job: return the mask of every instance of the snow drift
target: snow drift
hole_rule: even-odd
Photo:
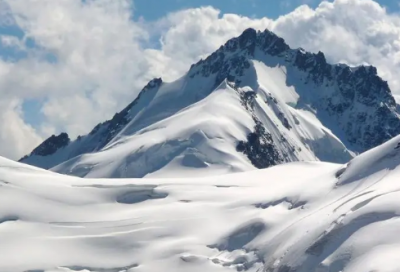
[[[284,164],[266,169],[206,178],[158,179],[84,179],[62,175],[4,159],[0,159],[0,271],[124,271],[136,272],[165,271],[297,271],[333,271],[399,271],[398,253],[400,248],[399,228],[400,168],[400,136],[355,158],[347,164],[336,164],[317,162],[300,162]],[[188,159],[188,163],[200,163],[196,160]],[[248,117],[243,123],[252,121]]]

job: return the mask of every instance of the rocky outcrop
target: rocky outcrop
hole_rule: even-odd
[[[30,155],[45,156],[53,154],[58,150],[65,147],[66,146],[70,143],[70,139],[67,133],[62,133],[57,136],[53,135],[47,139],[41,144],[32,151]],[[23,161],[25,157],[21,159],[19,161]]]

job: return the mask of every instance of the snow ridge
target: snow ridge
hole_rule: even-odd
[[[22,162],[67,174],[90,177],[136,177],[165,176],[210,175],[235,172],[267,167],[285,162],[319,160],[340,163],[346,162],[357,153],[373,148],[400,133],[400,120],[393,97],[386,82],[379,78],[375,68],[362,66],[354,68],[343,65],[332,65],[327,63],[323,53],[312,54],[300,49],[291,49],[284,40],[268,30],[263,32],[248,29],[240,36],[232,39],[207,58],[191,66],[187,74],[175,82],[167,83],[159,79],[151,80],[132,103],[110,120],[98,125],[87,135],[80,137],[66,146],[60,145],[56,151],[44,156],[35,153],[23,158]]]

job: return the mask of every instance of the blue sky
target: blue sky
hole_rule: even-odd
[[[147,20],[155,20],[170,12],[183,9],[209,5],[219,9],[224,13],[231,13],[240,14],[249,17],[254,17],[258,18],[263,17],[276,18],[283,14],[285,14],[302,4],[306,4],[312,7],[316,7],[321,1],[315,0],[135,0],[135,17],[137,18],[141,16]],[[386,7],[389,12],[399,12],[399,1],[393,0],[377,0],[377,2]]]
[[[297,0],[286,1],[268,0],[166,0],[162,1],[156,0],[135,0],[135,17],[142,16],[147,20],[154,20],[164,15],[169,12],[181,9],[183,9],[209,5],[219,9],[224,13],[232,13],[239,14],[250,17],[262,17],[266,16],[271,18],[275,18],[282,14],[283,14],[301,4],[301,1]],[[310,0],[308,4],[311,6],[315,6],[318,2]],[[150,7],[158,7],[156,8],[148,8]]]

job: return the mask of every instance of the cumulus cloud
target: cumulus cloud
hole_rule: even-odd
[[[229,39],[240,34],[247,28],[251,27],[259,30],[263,30],[271,25],[272,21],[268,18],[256,19],[251,19],[246,17],[242,17],[234,14],[224,14],[220,17],[220,11],[210,7],[204,8],[185,10],[170,14],[157,23],[164,31],[161,32],[162,53],[167,56],[173,59],[177,59],[181,62],[185,63],[185,68],[193,62],[199,60],[200,57],[204,57],[211,53],[223,44]]]
[[[320,50],[326,54],[331,62],[343,62],[353,65],[368,63],[377,66],[379,73],[389,84],[394,93],[400,94],[400,83],[397,75],[400,70],[399,62],[400,58],[400,17],[395,14],[388,14],[385,8],[371,0],[337,0],[333,2],[323,2],[314,10],[306,6],[301,6],[294,11],[277,19],[274,23],[273,30],[284,38],[292,47],[302,47],[308,50],[316,52]]]
[[[400,16],[388,14],[386,10],[371,0],[337,0],[333,2],[323,2],[314,10],[305,5],[275,20],[265,18],[257,19],[231,14],[223,14],[211,7],[184,10],[169,14],[155,22],[136,20],[132,13],[132,2],[128,0],[0,0],[0,9],[7,20],[0,21],[0,44],[24,52],[25,56],[14,61],[0,60],[0,94],[5,104],[10,106],[0,108],[0,118],[10,120],[0,125],[0,155],[16,158],[31,150],[40,138],[47,137],[49,132],[67,131],[73,136],[86,133],[97,123],[110,117],[133,99],[149,79],[162,76],[165,80],[172,80],[182,75],[195,62],[213,52],[227,40],[240,34],[244,29],[251,27],[261,30],[268,28],[285,38],[290,45],[313,51],[322,50],[332,62],[345,62],[351,64],[371,63],[377,66],[381,75],[388,81],[394,92],[400,93],[400,84],[396,77],[399,71],[399,46]],[[21,105],[25,99],[36,99],[42,101],[40,123],[34,128],[24,123]],[[23,36],[1,35],[1,24],[12,25],[20,30]]]
[[[22,118],[21,106],[20,101],[12,99],[14,100],[6,100],[0,102],[1,112],[0,118],[1,122],[0,139],[0,155],[7,157],[14,158],[16,154],[23,154],[27,150],[40,143],[40,139],[37,135],[32,127],[26,124]]]

